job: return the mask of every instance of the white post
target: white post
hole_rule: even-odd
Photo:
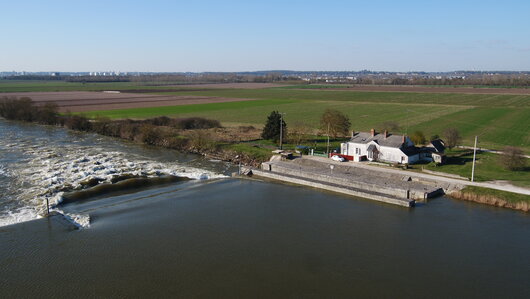
[[[283,115],[284,114],[280,113],[280,151],[282,148],[283,126]]]
[[[477,142],[478,136],[475,136],[474,153],[473,158],[472,171],[471,178],[471,182],[474,182],[474,178],[475,164],[476,158]]]
[[[329,136],[330,124],[328,121],[327,137],[327,155],[329,156],[330,139]]]

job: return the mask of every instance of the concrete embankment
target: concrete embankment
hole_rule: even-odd
[[[313,159],[299,158],[292,160],[284,160],[274,157],[271,161],[263,163],[261,169],[252,173],[256,175],[295,184],[303,185],[370,199],[402,206],[411,207],[418,201],[423,201],[444,193],[444,189],[431,182],[421,182],[409,176],[402,176],[390,175],[383,172],[354,167],[348,163],[334,163],[330,160],[317,161]]]
[[[252,174],[258,176],[281,181],[289,183],[317,188],[353,196],[365,198],[381,202],[407,207],[413,207],[415,204],[415,200],[395,198],[382,193],[381,193],[344,186],[331,183],[327,183],[320,181],[283,174],[268,171],[258,170],[252,170]]]

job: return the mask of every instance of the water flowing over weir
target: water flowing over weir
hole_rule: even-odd
[[[60,204],[64,198],[71,201],[73,197],[84,198],[120,191],[120,188],[132,190],[153,185],[170,183],[187,179],[208,179],[225,177],[224,173],[228,173],[229,165],[225,163],[217,163],[214,168],[211,163],[205,163],[198,156],[181,154],[168,150],[152,148],[124,142],[120,140],[91,134],[72,132],[65,129],[6,121],[0,118],[0,226],[3,226],[39,218],[46,214],[46,199],[54,211],[62,212]],[[89,226],[88,215],[71,214],[66,216],[81,226]]]

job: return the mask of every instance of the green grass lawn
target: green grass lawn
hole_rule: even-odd
[[[528,166],[526,169],[518,171],[509,171],[504,168],[499,161],[499,155],[497,154],[484,152],[478,152],[475,169],[475,181],[483,181],[502,180],[511,181],[513,184],[525,187],[530,187],[530,171],[528,171]],[[448,160],[446,164],[437,166],[432,163],[421,165],[422,164],[412,165],[413,169],[420,169],[423,167],[429,170],[454,174],[469,178],[471,177],[472,168],[473,150],[454,149],[447,151]]]
[[[471,186],[467,186],[460,192],[465,193],[470,193],[480,195],[493,196],[511,203],[525,202],[530,203],[530,196],[528,195],[515,193],[504,191],[486,188]]]

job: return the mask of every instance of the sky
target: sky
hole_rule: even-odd
[[[357,70],[392,71],[506,70],[511,71],[530,71],[530,0],[478,1],[428,1],[366,1],[275,1],[206,1],[120,0],[18,1],[0,0],[0,71],[126,71],[179,72],[285,70],[322,70],[353,71]]]

